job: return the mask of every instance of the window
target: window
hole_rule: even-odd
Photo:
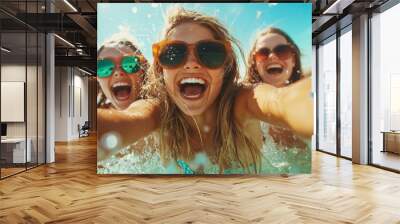
[[[340,38],[340,145],[340,154],[345,157],[352,158],[352,33],[351,26],[342,31]]]
[[[318,52],[318,105],[317,110],[318,116],[318,149],[324,151],[336,154],[336,84],[336,36],[332,36],[323,44],[319,45]]]
[[[400,20],[400,4],[399,4],[379,14],[375,14],[371,19],[372,39],[371,54],[371,66],[372,70],[371,75],[371,114],[372,156],[371,154],[373,164],[397,170],[400,170],[400,155],[393,152],[400,148],[400,133],[390,133],[393,131],[400,131],[400,103],[399,99],[400,93],[400,64],[398,58],[398,53],[400,49],[398,42],[400,38],[400,34],[395,28]],[[384,138],[394,134],[396,137],[389,137],[393,139]],[[390,144],[393,149],[389,148]]]

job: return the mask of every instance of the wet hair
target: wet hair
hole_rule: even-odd
[[[219,166],[221,174],[226,168],[242,168],[248,172],[253,173],[259,172],[261,157],[261,151],[252,136],[247,136],[246,133],[235,120],[233,106],[236,95],[240,87],[238,83],[239,77],[239,72],[237,58],[234,51],[230,50],[228,54],[228,59],[224,69],[224,76],[221,91],[216,99],[217,110],[216,125],[213,135],[213,141],[215,149],[209,157],[211,161]],[[146,84],[143,89],[148,97],[158,98],[162,104],[162,109],[161,122],[159,131],[160,141],[160,154],[165,164],[171,160],[182,159],[188,161],[192,160],[195,155],[190,142],[190,136],[196,133],[185,119],[183,112],[177,106],[168,95],[162,74],[164,69],[155,61],[150,69],[149,76],[154,77],[153,81]],[[232,45],[235,44],[242,53],[238,41],[232,37],[224,26],[215,18],[181,8],[178,8],[169,15],[164,34],[164,38],[168,38],[172,30],[181,24],[188,23],[192,23],[200,25],[210,30],[215,39],[228,42]],[[198,126],[196,131],[200,132]]]
[[[301,55],[300,51],[298,47],[289,35],[284,32],[283,30],[273,27],[269,27],[264,30],[263,30],[258,34],[256,39],[252,47],[248,57],[248,66],[246,74],[245,81],[252,83],[257,83],[262,82],[262,80],[255,66],[254,55],[257,43],[258,40],[262,37],[268,34],[277,34],[283,36],[290,45],[294,48],[295,52],[295,65],[292,71],[292,73],[288,81],[291,83],[295,82],[301,79],[302,75],[302,69],[300,57]]]

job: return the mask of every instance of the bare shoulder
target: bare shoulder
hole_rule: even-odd
[[[253,90],[254,86],[242,86],[238,88],[236,95],[234,99],[233,109],[234,111],[234,116],[236,120],[237,121],[242,125],[244,125],[245,121],[249,119],[248,101],[252,99],[254,94]]]
[[[161,109],[161,104],[159,100],[157,99],[143,99],[133,102],[124,112],[132,116],[137,116],[146,117],[151,116],[151,117],[155,116],[159,116]]]
[[[126,110],[127,111],[134,111],[136,109],[140,108],[153,109],[157,109],[155,108],[160,107],[160,101],[157,99],[141,99],[133,102]]]

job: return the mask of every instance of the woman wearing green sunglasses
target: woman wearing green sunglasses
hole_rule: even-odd
[[[237,43],[224,27],[214,18],[196,12],[178,9],[168,19],[164,40],[153,45],[154,64],[148,73],[153,77],[143,88],[146,99],[135,101],[125,112],[98,110],[98,124],[99,150],[112,151],[126,146],[153,133],[157,133],[158,143],[154,149],[154,160],[158,159],[162,168],[152,172],[193,174],[230,173],[266,173],[263,168],[266,162],[262,149],[262,133],[260,129],[260,121],[264,121],[287,126],[300,135],[311,137],[313,126],[312,100],[310,96],[311,84],[310,80],[301,81],[287,88],[278,89],[264,83],[256,87],[239,85],[239,71],[235,53],[232,49],[232,45]],[[137,173],[150,173],[138,168]],[[148,162],[154,166],[156,162]]]
[[[123,39],[106,42],[98,51],[97,66],[97,76],[101,89],[105,96],[112,104],[116,109],[121,110],[126,109],[131,103],[139,98],[142,85],[148,66],[147,60],[145,59],[140,51],[130,40]]]

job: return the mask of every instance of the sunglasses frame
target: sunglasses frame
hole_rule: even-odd
[[[229,42],[230,41],[221,41],[213,39],[204,39],[206,40],[201,40],[194,43],[188,44],[188,43],[184,41],[174,40],[163,40],[159,42],[152,45],[152,51],[155,62],[159,64],[163,67],[169,69],[175,69],[180,67],[186,63],[188,59],[189,53],[191,51],[193,52],[197,61],[200,65],[205,67],[209,69],[217,69],[222,67],[227,61],[229,57],[228,55],[232,50],[231,46]],[[226,56],[223,63],[219,66],[215,68],[210,67],[204,64],[201,60],[196,49],[197,46],[204,42],[212,42],[222,44],[224,47],[227,55]],[[185,55],[185,56],[181,63],[172,66],[166,65],[161,64],[159,58],[161,52],[166,46],[170,44],[174,44],[175,43],[179,44],[183,44],[187,47],[188,51]]]
[[[256,55],[258,54],[262,54],[258,52],[261,50],[266,49],[270,50],[269,51],[269,53],[264,60],[267,60],[273,52],[277,58],[278,57],[281,60],[286,60],[290,57],[284,58],[282,58],[277,55],[275,49],[278,47],[283,46],[287,46],[291,51],[291,55],[295,55],[296,54],[296,50],[292,45],[288,44],[281,44],[276,46],[272,49],[265,47],[263,47],[254,52],[254,60],[256,60]]]
[[[117,67],[129,75],[136,74],[142,71],[142,73],[138,75],[142,75],[143,71],[144,71],[141,65],[145,64],[145,60],[143,55],[122,55],[124,56],[116,57],[106,57],[98,60],[96,61],[103,60],[110,60],[114,65],[113,69],[110,75],[104,77],[100,77],[97,75],[98,78],[106,78],[110,77],[114,73],[117,68]],[[139,70],[136,72],[132,73],[128,73],[122,68],[121,64],[122,60],[126,57],[137,57],[139,60]],[[118,58],[118,63],[115,61],[117,61],[116,58]]]

